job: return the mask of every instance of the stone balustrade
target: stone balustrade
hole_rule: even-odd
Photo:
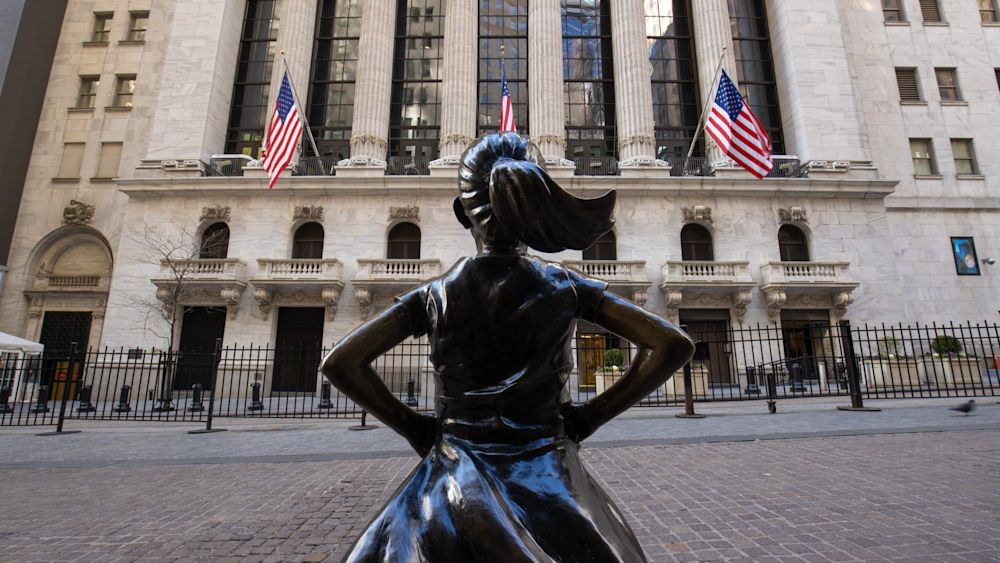
[[[85,288],[89,289],[101,287],[102,278],[99,276],[46,276],[45,281],[48,288],[65,289]]]
[[[575,269],[587,276],[596,278],[610,283],[623,282],[649,283],[645,271],[645,261],[572,260],[562,261],[565,266]]]
[[[663,277],[666,282],[701,282],[705,283],[720,282],[732,282],[747,283],[752,281],[749,271],[749,262],[743,261],[670,261],[663,266]]]
[[[408,280],[417,281],[431,278],[440,275],[441,269],[440,259],[358,259],[358,280],[369,280],[373,281],[384,280]]]
[[[264,279],[293,279],[297,280],[318,279],[342,279],[343,265],[339,260],[333,259],[258,259],[259,272],[257,277]]]
[[[161,261],[161,276],[169,278],[176,278],[181,277],[195,279],[230,278],[241,279],[246,277],[246,264],[242,260],[226,258],[227,259],[200,259]]]
[[[786,283],[849,283],[853,282],[850,275],[848,262],[769,262],[761,267],[763,284]]]

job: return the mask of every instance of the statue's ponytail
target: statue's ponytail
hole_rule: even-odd
[[[564,191],[543,169],[538,149],[512,132],[500,135],[488,135],[483,137],[463,155],[460,177],[461,194],[458,201],[472,223],[476,223],[487,238],[505,239],[512,236],[535,250],[547,252],[587,248],[612,228],[616,194],[613,190],[595,199],[578,198]]]

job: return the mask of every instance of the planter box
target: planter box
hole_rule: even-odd
[[[985,385],[988,378],[984,378],[984,374],[991,360],[987,358],[971,357],[959,357],[957,358],[950,358],[948,362],[952,378],[951,382],[960,386]]]
[[[926,380],[921,369],[921,363],[914,359],[897,359],[876,359],[862,360],[861,366],[863,385],[875,388],[920,388]]]
[[[705,397],[707,393],[707,386],[709,371],[707,368],[702,367],[691,369],[691,376],[693,392],[694,397]],[[676,372],[659,390],[668,397],[684,397],[684,382],[683,369]]]
[[[932,386],[948,386],[952,384],[953,380],[951,369],[951,365],[948,359],[934,358],[923,358],[920,362],[920,369],[922,379]]]
[[[600,369],[594,371],[595,383],[595,390],[598,395],[602,393],[620,379],[621,379],[625,372],[624,370],[615,371]]]

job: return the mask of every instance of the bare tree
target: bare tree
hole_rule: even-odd
[[[141,222],[133,231],[125,236],[141,250],[141,256],[136,262],[157,264],[161,272],[153,281],[156,286],[155,296],[131,295],[132,307],[143,313],[140,319],[142,329],[162,339],[166,345],[165,354],[161,354],[161,374],[160,391],[154,411],[172,411],[172,389],[177,365],[178,347],[178,329],[187,310],[182,304],[190,291],[192,282],[204,271],[207,260],[226,258],[229,240],[228,230],[209,230],[201,235],[187,224],[180,224],[175,233],[164,233]]]

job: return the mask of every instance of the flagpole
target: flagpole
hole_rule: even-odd
[[[728,45],[724,45],[719,60],[708,95],[701,114],[695,134],[688,151],[687,158],[690,159],[693,153],[696,142],[702,130],[707,111],[714,98],[714,93],[718,81],[720,77],[724,59],[728,49]]]
[[[280,54],[284,69],[289,78],[289,82],[295,101],[299,108],[299,115],[304,124],[312,148],[314,152],[315,156],[319,157],[320,155],[310,127],[306,117],[306,109],[301,103],[285,57],[285,52],[283,49]]]

